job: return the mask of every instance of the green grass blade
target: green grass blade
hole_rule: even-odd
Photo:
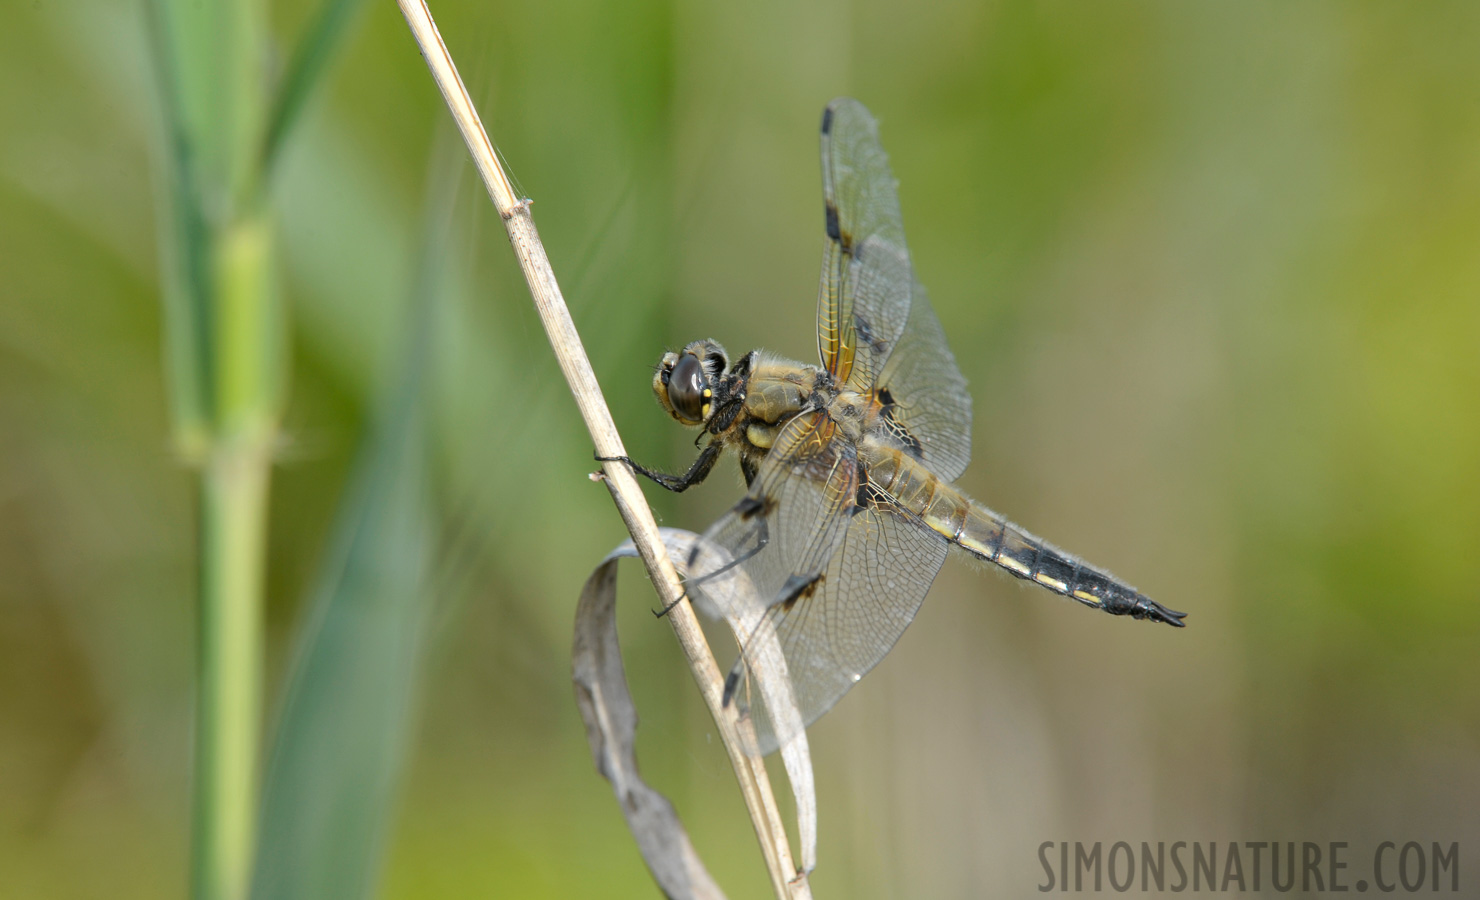
[[[420,438],[414,415],[393,416],[378,431],[339,520],[336,556],[314,596],[313,619],[304,635],[280,723],[264,795],[253,896],[259,898],[361,897],[373,883],[408,728],[419,655],[428,528],[422,491]]]
[[[420,651],[430,527],[423,487],[422,430],[413,374],[405,378],[386,416],[372,431],[337,522],[335,544],[314,596],[279,722],[264,794],[253,896],[259,898],[361,897],[373,882],[407,734]]]
[[[364,0],[329,0],[320,10],[309,30],[299,41],[280,86],[273,100],[262,146],[262,169],[270,177],[279,151],[308,98],[362,5]]]
[[[256,831],[261,721],[262,610],[269,484],[284,379],[273,217],[262,201],[257,153],[266,104],[262,85],[266,5],[257,0],[196,3],[189,0],[153,0],[148,9],[157,84],[164,108],[169,220],[163,242],[166,330],[176,443],[187,460],[200,466],[198,646],[192,815],[191,894],[197,900],[242,900],[247,894]]]
[[[208,442],[213,417],[210,348],[210,234],[203,216],[191,136],[186,120],[183,78],[176,49],[178,25],[163,1],[146,4],[153,70],[165,124],[165,154],[164,169],[168,200],[162,206],[170,210],[168,239],[161,241],[164,278],[164,321],[176,444],[187,459],[200,459]]]
[[[332,548],[314,592],[279,720],[264,793],[252,894],[259,899],[369,896],[378,876],[399,774],[411,726],[436,541],[426,493],[425,431],[423,386],[427,364],[441,235],[429,228],[401,368],[377,420],[368,431],[348,494],[339,511]]]

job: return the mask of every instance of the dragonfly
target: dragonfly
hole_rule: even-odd
[[[857,100],[841,98],[826,106],[820,129],[826,241],[817,307],[818,365],[807,365],[754,349],[732,363],[722,345],[706,338],[665,353],[655,371],[652,389],[665,412],[709,439],[685,474],[666,474],[621,457],[634,471],[676,493],[703,482],[723,455],[735,452],[748,490],[692,547],[685,592],[712,616],[742,615],[736,604],[750,602],[756,627],[771,629],[784,657],[796,710],[784,717],[762,708],[755,717],[758,747],[764,754],[787,742],[796,724],[804,728],[825,713],[890,651],[915,616],[949,552],[955,551],[999,567],[1012,575],[1102,612],[1183,627],[1185,614],[1169,609],[1104,571],[1030,534],[952,486],[969,464],[972,402],[937,316],[913,271],[903,231],[897,189],[871,113]],[[741,693],[755,662],[745,639],[722,694],[726,705]],[[732,576],[743,574],[748,584],[739,592]]]

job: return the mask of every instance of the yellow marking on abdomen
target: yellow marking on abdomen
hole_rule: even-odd
[[[986,545],[972,535],[962,534],[957,541],[963,548],[987,560],[992,560],[992,553]]]
[[[943,519],[936,516],[924,516],[923,520],[931,529],[950,540],[954,540],[956,535],[956,529],[949,520]]]
[[[955,540],[959,546],[989,562],[996,562],[1000,556],[1006,525],[984,508],[965,500],[968,505],[967,514],[963,519],[962,526]]]
[[[1000,555],[993,561],[1002,567],[1026,577],[1031,573],[1030,568],[1011,556],[1004,555]]]
[[[1066,583],[1050,577],[1041,572],[1034,575],[1034,580],[1038,583],[1060,593],[1066,593],[1068,587]]]

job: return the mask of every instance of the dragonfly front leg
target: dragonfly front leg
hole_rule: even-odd
[[[624,456],[612,457],[595,457],[599,462],[619,461],[626,463],[633,471],[650,479],[660,486],[674,492],[682,492],[688,488],[705,480],[720,456],[721,446],[716,442],[711,442],[704,449],[685,474],[677,476],[650,469],[635,462],[629,457]]]

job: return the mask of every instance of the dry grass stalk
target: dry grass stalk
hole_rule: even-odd
[[[627,455],[572,321],[538,235],[526,201],[516,197],[426,5],[422,0],[398,0],[399,6],[464,139],[488,191],[503,220],[551,344],[601,458]],[[679,601],[684,591],[662,544],[654,517],[631,471],[622,463],[604,464],[605,481],[663,603],[695,679],[717,725],[750,812],[777,898],[810,898],[807,879],[798,873],[762,759],[746,754],[734,705],[722,707],[722,676],[690,605]]]

